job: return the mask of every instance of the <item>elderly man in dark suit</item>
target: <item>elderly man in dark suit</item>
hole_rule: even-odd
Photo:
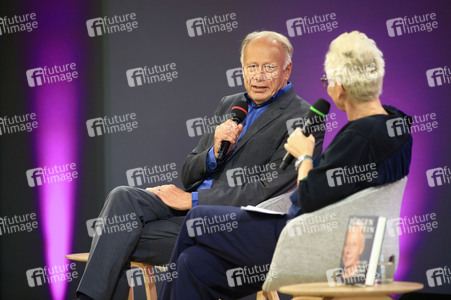
[[[203,135],[197,147],[190,153],[183,166],[182,179],[185,191],[172,185],[167,185],[144,189],[129,187],[117,187],[110,193],[100,214],[100,218],[135,213],[140,224],[135,230],[94,236],[87,266],[77,292],[78,299],[126,299],[128,288],[125,273],[131,260],[141,261],[153,264],[164,264],[168,262],[177,236],[188,210],[199,205],[228,205],[232,206],[255,205],[269,198],[282,194],[295,185],[296,173],[292,165],[285,170],[277,169],[285,153],[284,145],[288,136],[287,121],[305,115],[311,105],[296,95],[289,79],[292,67],[291,60],[293,49],[288,39],[279,33],[265,31],[251,33],[243,41],[241,49],[241,60],[246,92],[224,97],[214,115],[223,116],[230,113],[231,108],[237,100],[247,101],[248,105],[248,113],[244,121],[239,125],[229,120],[217,126],[215,132]],[[224,160],[218,161],[218,151],[223,141],[230,141],[230,146]],[[321,152],[324,132],[317,132],[315,136],[316,142],[315,153],[317,157]],[[238,170],[243,177],[238,181],[233,182],[230,175]]]

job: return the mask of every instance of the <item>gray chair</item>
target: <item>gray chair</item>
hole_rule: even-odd
[[[330,205],[312,213],[307,213],[293,219],[285,227],[280,235],[266,280],[263,286],[263,291],[276,291],[282,286],[293,284],[315,282],[322,282],[327,281],[326,271],[339,267],[348,220],[350,215],[370,215],[385,216],[387,220],[387,229],[384,236],[382,254],[395,255],[395,270],[396,270],[399,254],[399,240],[395,229],[391,228],[400,214],[402,198],[407,181],[406,177],[398,181],[382,186],[369,188],[354,194],[337,203]]]
[[[296,189],[296,186],[293,186],[289,191],[285,193],[275,197],[266,200],[258,205],[257,206],[257,207],[266,209],[279,212],[286,213],[288,210],[291,204],[290,197]]]

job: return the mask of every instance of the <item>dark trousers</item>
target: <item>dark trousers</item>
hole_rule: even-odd
[[[85,294],[95,299],[127,299],[129,288],[125,272],[130,268],[130,261],[137,261],[157,265],[167,264],[179,231],[183,223],[186,212],[174,210],[165,205],[160,198],[150,192],[143,189],[124,186],[115,188],[108,196],[98,219],[93,227],[93,231],[100,233],[93,236],[89,259],[77,291]]]
[[[173,281],[166,281],[158,298],[178,300],[183,299],[234,299],[255,293],[260,290],[267,274],[279,235],[287,221],[287,217],[279,215],[270,215],[253,212],[244,211],[236,207],[210,206],[199,206],[190,210],[180,231],[169,265],[169,270],[172,274]]]

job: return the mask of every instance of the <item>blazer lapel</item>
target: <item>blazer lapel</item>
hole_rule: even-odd
[[[282,114],[283,114],[284,110],[295,96],[293,88],[289,90],[268,107],[254,122],[248,129],[242,137],[237,143],[234,148],[228,156],[229,161],[251,138],[259,131],[274,121]]]

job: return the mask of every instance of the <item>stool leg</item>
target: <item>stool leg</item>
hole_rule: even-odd
[[[147,264],[134,262],[131,262],[131,267],[137,267],[141,269],[142,271],[145,283],[145,287],[146,295],[147,300],[157,300],[157,296],[156,289],[155,280],[152,268],[152,266]],[[131,300],[130,297],[129,295],[129,300]]]
[[[130,287],[129,293],[128,300],[134,300],[134,298],[133,287]]]

